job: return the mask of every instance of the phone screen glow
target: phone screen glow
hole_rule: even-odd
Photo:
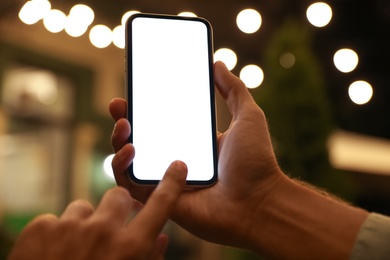
[[[210,80],[210,63],[209,31],[205,23],[195,20],[183,20],[160,18],[137,17],[132,20],[131,27],[131,83],[131,105],[128,112],[132,114],[132,141],[136,151],[132,167],[134,177],[140,180],[160,180],[172,161],[181,160],[187,164],[188,170],[187,181],[209,181],[215,177],[215,153],[213,119],[213,86]]]

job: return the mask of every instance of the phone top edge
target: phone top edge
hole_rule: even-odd
[[[128,27],[130,22],[137,18],[147,18],[166,19],[185,20],[192,21],[196,21],[204,23],[207,27],[211,29],[211,23],[206,19],[202,17],[179,16],[177,15],[169,14],[151,13],[138,13],[131,15],[126,22],[126,27]]]

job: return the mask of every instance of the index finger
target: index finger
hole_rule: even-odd
[[[173,211],[177,201],[184,188],[187,174],[187,167],[182,161],[175,161],[170,165],[163,178],[151,195],[143,208],[133,220],[128,227],[134,233],[145,237],[145,239],[153,239],[157,237],[166,222],[169,218],[172,211]]]

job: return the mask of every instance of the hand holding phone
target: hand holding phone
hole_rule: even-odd
[[[210,186],[217,180],[217,149],[214,90],[212,29],[209,23],[201,18],[196,18],[150,14],[135,14],[128,19],[126,30],[126,55],[128,118],[132,126],[132,132],[129,141],[135,146],[136,154],[133,162],[129,169],[129,176],[135,182],[141,184],[157,184],[167,168],[173,161],[178,160],[185,162],[188,168],[187,184],[193,186]]]

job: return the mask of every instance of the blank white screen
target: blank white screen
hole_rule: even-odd
[[[134,176],[141,180],[160,180],[170,163],[177,159],[185,162],[189,170],[187,180],[209,181],[214,174],[212,128],[210,94],[208,44],[207,28],[205,24],[197,21],[166,19],[157,19],[138,17],[133,20],[132,27],[132,57],[133,79],[132,83],[133,107],[133,123],[132,134],[136,153],[133,163]]]

